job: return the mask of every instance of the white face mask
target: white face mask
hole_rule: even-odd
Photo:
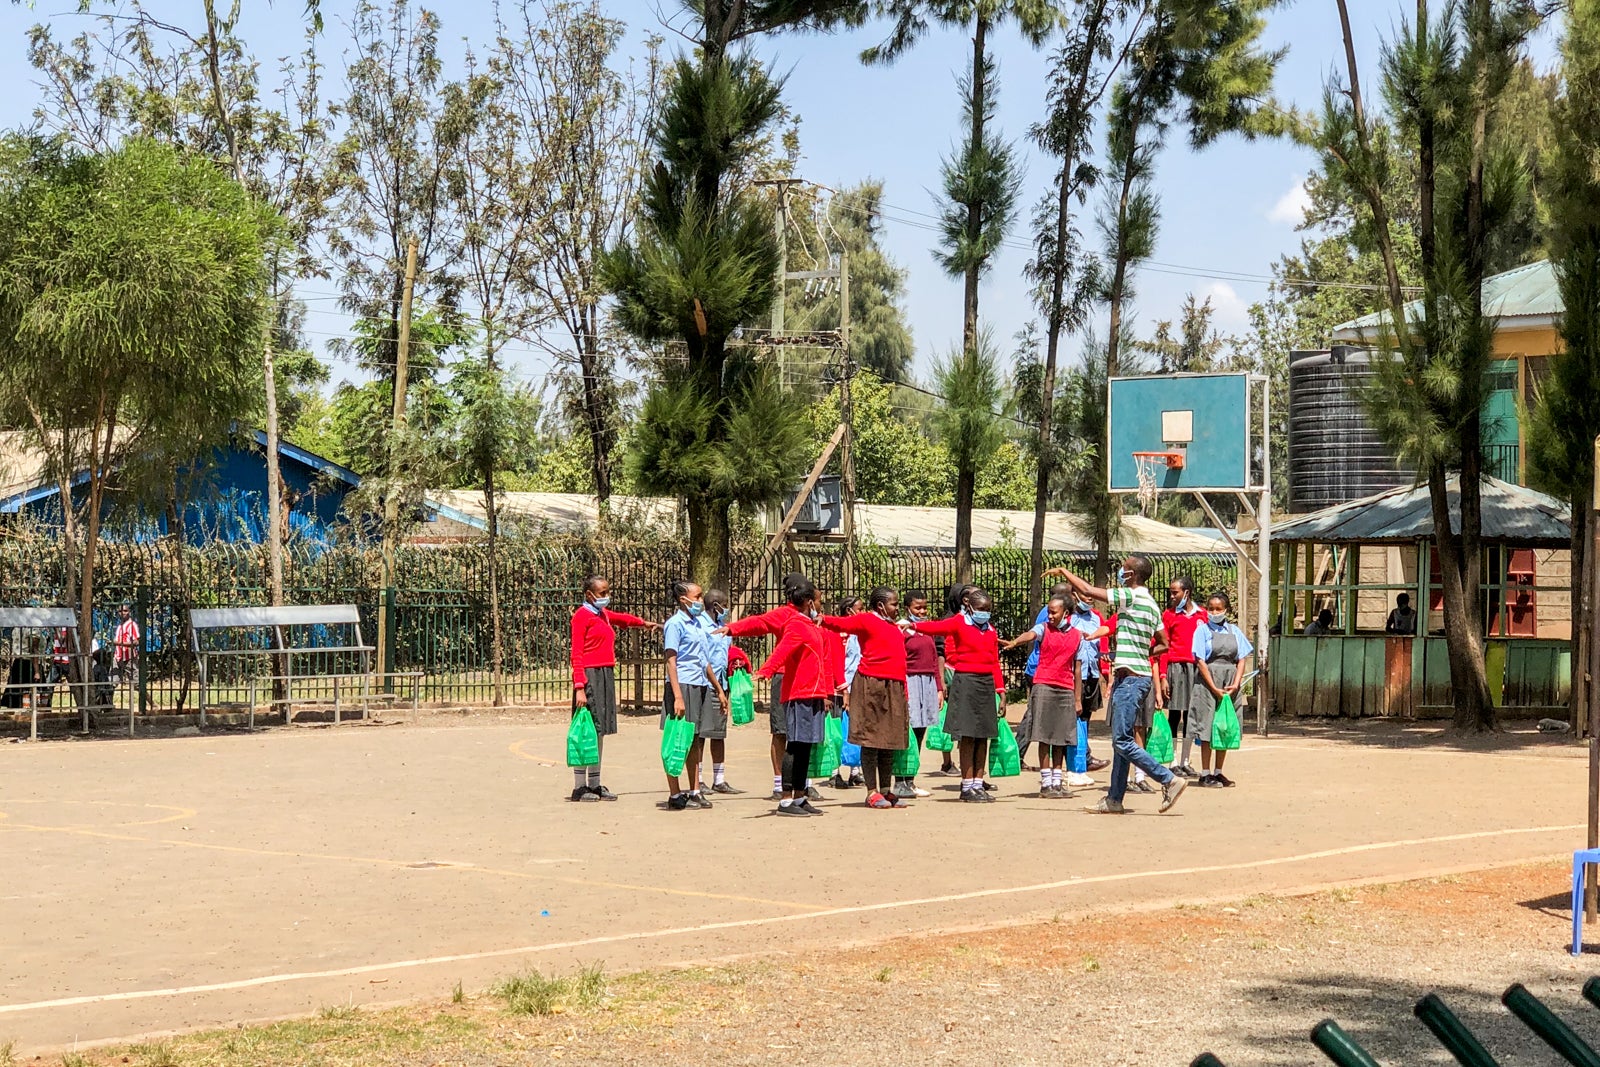
[[[1208,619],[1212,625],[1220,625],[1226,622],[1227,617],[1225,612],[1208,612]]]

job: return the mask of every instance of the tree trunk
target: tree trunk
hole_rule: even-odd
[[[579,360],[582,379],[581,384],[585,415],[591,446],[591,470],[595,486],[595,492],[601,511],[605,512],[612,490],[611,469],[611,454],[616,442],[603,390],[599,364],[599,341],[595,333],[596,324],[591,310],[586,308],[587,328],[579,347]]]
[[[486,470],[484,483],[487,537],[487,561],[491,626],[491,664],[493,705],[497,707],[504,705],[503,670],[503,632],[498,573],[498,522],[494,470]]]
[[[956,504],[956,581],[961,582],[971,582],[973,573],[972,540],[972,511],[975,495],[976,476],[974,471],[962,466],[957,471],[955,500]]]
[[[183,501],[175,483],[168,507],[168,536],[172,544],[175,558],[178,601],[182,607],[184,623],[182,648],[175,649],[180,683],[175,703],[177,712],[182,713],[186,705],[189,688],[195,677],[195,663],[193,649],[193,631],[189,616],[192,603],[186,556],[186,524]],[[145,664],[140,663],[141,677],[148,678]]]
[[[1441,585],[1444,598],[1445,634],[1451,672],[1452,693],[1455,705],[1455,726],[1481,731],[1496,729],[1496,720],[1487,678],[1480,618],[1475,606],[1468,602],[1461,578],[1461,551],[1459,535],[1453,530],[1448,506],[1447,475],[1443,465],[1436,463],[1429,472],[1428,479],[1436,549],[1440,556]]]
[[[984,112],[986,83],[985,74],[986,37],[989,21],[980,13],[975,20],[973,39],[973,64],[971,78],[971,127],[969,133],[971,151],[978,152],[983,144],[985,132]],[[969,261],[965,269],[964,284],[963,352],[974,353],[977,344],[979,276],[982,264],[976,261]],[[976,247],[981,237],[983,222],[980,205],[975,202],[967,204],[966,236],[970,247]]]
[[[689,496],[686,503],[689,525],[689,579],[704,588],[727,588],[726,581],[728,570],[727,552],[730,534],[728,502],[699,496]]]

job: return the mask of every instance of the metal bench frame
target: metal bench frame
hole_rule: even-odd
[[[254,729],[255,708],[259,682],[284,682],[283,710],[286,724],[292,721],[293,687],[294,681],[333,681],[334,724],[340,724],[342,712],[340,682],[358,680],[363,719],[370,716],[373,682],[380,675],[372,670],[372,657],[376,650],[362,640],[359,611],[354,604],[263,607],[193,608],[189,612],[191,643],[197,662],[199,685],[199,723],[205,726],[208,701],[209,659],[214,656],[263,655],[284,657],[285,673],[251,677],[248,728]],[[362,670],[357,673],[331,673],[295,674],[293,667],[295,655],[354,652],[360,655]],[[270,648],[202,649],[200,641],[201,633],[233,629],[265,629],[271,632]],[[290,645],[285,633],[290,627],[350,625],[355,641],[351,645]],[[418,709],[422,672],[408,672],[382,676],[412,679],[411,705],[414,716]]]
[[[77,686],[89,691],[96,684],[93,679],[92,651],[85,653],[81,647],[76,609],[65,607],[36,607],[2,606],[0,610],[0,634],[19,630],[34,631],[48,635],[52,642],[57,632],[63,628],[68,631],[73,646],[69,655],[79,664],[82,681],[65,683],[70,694]],[[37,682],[18,685],[0,681],[0,692],[21,688],[30,693],[31,718],[29,736],[35,742],[38,738],[38,721],[41,691],[56,687]],[[115,710],[115,705],[99,705],[86,698],[77,705],[82,712],[84,733],[90,730],[90,715],[92,711]],[[129,737],[134,736],[135,708],[129,704]]]

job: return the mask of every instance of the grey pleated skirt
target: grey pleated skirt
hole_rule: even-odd
[[[598,736],[615,735],[618,731],[618,719],[614,667],[592,667],[585,670],[585,692],[587,702]],[[577,713],[576,693],[573,695],[573,714]]]
[[[722,713],[721,705],[710,686],[682,685],[685,704],[684,717],[694,723],[696,738],[726,738],[727,716]],[[670,684],[666,689],[662,714],[660,722],[664,725],[666,718],[675,712],[675,701]]]
[[[1037,683],[1030,690],[1029,709],[1032,715],[1029,741],[1057,747],[1075,745],[1077,732],[1077,698],[1075,689]]]
[[[948,690],[945,731],[952,736],[979,739],[992,739],[998,737],[998,716],[995,683],[992,675],[987,673],[952,672]]]
[[[828,716],[828,701],[823,697],[786,701],[783,706],[787,740],[813,744],[822,743],[825,738],[825,721]]]
[[[906,687],[910,726],[914,728],[927,728],[937,725],[941,702],[937,681],[934,675],[909,675]]]

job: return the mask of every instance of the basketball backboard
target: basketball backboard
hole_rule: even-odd
[[[1109,491],[1114,494],[1140,493],[1141,453],[1146,472],[1153,475],[1157,492],[1232,492],[1262,489],[1265,444],[1266,384],[1264,377],[1242,373],[1206,373],[1111,378],[1108,388]]]

